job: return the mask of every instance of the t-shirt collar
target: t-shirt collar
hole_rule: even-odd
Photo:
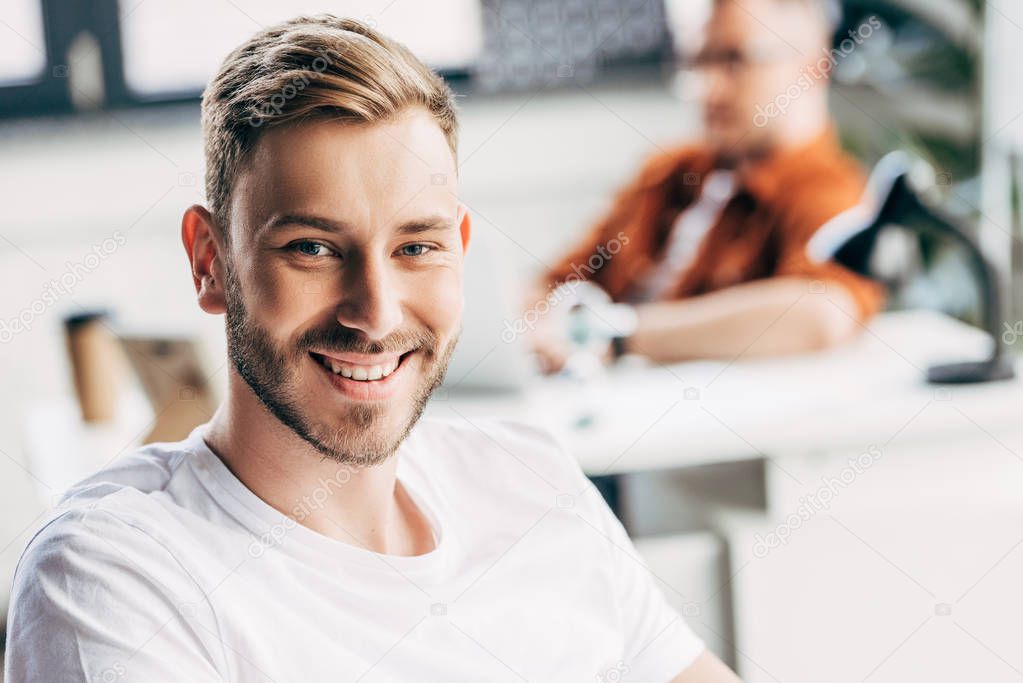
[[[304,526],[275,509],[257,496],[235,476],[205,442],[204,436],[207,425],[195,427],[185,442],[191,458],[190,467],[214,501],[244,527],[254,534],[252,554],[265,552],[270,546],[279,546],[287,552],[303,554],[311,549],[315,556],[329,556],[341,561],[369,566],[379,570],[381,561],[404,572],[434,572],[442,568],[448,542],[445,525],[432,498],[422,490],[426,484],[406,461],[410,445],[407,439],[393,457],[399,457],[398,478],[427,518],[435,533],[437,546],[427,554],[415,556],[384,555],[328,537]],[[274,533],[284,529],[287,533]]]

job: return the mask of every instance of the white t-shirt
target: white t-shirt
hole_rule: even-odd
[[[183,442],[151,445],[121,459],[73,488],[27,548],[16,571],[8,628],[6,682],[245,682],[519,681],[670,680],[702,653],[704,645],[669,606],[620,525],[571,457],[543,432],[504,421],[476,421],[475,425],[424,419],[399,450],[398,478],[433,525],[437,548],[419,557],[384,555],[319,534],[274,510],[246,488],[205,445],[200,426]],[[344,495],[345,469],[295,505],[294,518],[311,511],[329,495]]]

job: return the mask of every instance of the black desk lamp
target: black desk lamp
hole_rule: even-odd
[[[1014,377],[1014,368],[1001,340],[1001,293],[996,272],[967,232],[939,210],[922,201],[915,190],[910,176],[913,160],[903,152],[892,152],[882,158],[872,173],[864,202],[834,219],[821,228],[808,245],[809,256],[818,261],[832,260],[855,272],[869,276],[869,263],[880,232],[887,224],[910,225],[924,221],[965,248],[980,289],[983,327],[994,340],[993,354],[987,359],[932,366],[927,370],[927,381],[938,384],[965,384],[1010,379]]]

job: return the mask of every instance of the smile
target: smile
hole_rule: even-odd
[[[388,376],[397,369],[401,359],[397,357],[385,361],[379,364],[367,365],[348,363],[325,356],[318,356],[318,360],[328,369],[337,375],[357,381],[375,381]]]
[[[403,382],[401,378],[406,374],[407,361],[415,352],[409,351],[402,354],[359,354],[310,351],[310,356],[323,371],[333,387],[348,399],[364,401],[377,401],[387,399],[394,396]]]

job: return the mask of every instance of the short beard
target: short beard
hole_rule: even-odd
[[[438,353],[436,337],[429,332],[399,331],[380,342],[365,342],[356,330],[337,326],[324,330],[311,330],[303,334],[290,354],[275,345],[269,333],[252,320],[244,304],[239,283],[233,269],[228,267],[226,289],[226,323],[228,354],[236,370],[265,408],[285,426],[327,458],[354,468],[372,467],[381,464],[394,454],[419,420],[432,393],[441,385],[458,339],[458,334]],[[374,353],[397,352],[418,349],[427,367],[434,366],[413,396],[410,413],[398,435],[390,438],[385,434],[373,434],[374,424],[383,411],[380,405],[354,403],[346,411],[346,425],[314,425],[305,412],[299,386],[288,370],[303,360],[313,347],[338,352]]]

